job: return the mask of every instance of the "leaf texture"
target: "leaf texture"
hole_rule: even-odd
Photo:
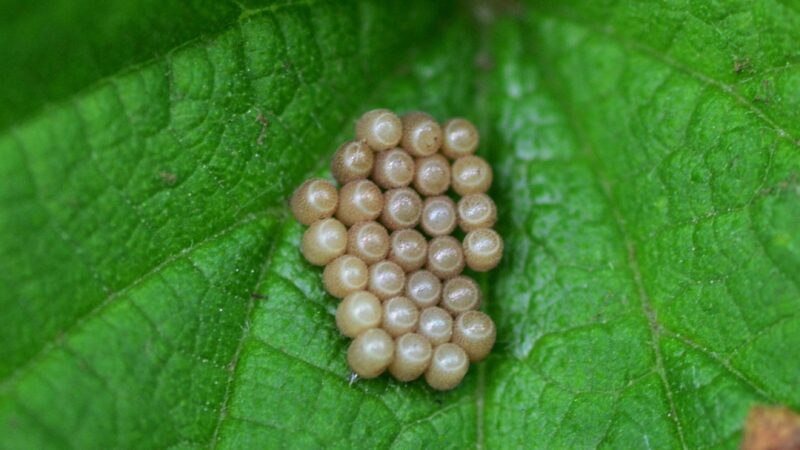
[[[149,9],[129,24],[81,30],[66,19],[53,33],[77,42],[60,53],[31,43],[1,50],[14,64],[0,92],[7,106],[0,119],[0,342],[0,448],[736,448],[750,405],[769,402],[800,409],[800,185],[799,6],[774,1],[637,3],[616,1],[478,5],[461,12],[454,4],[318,1],[255,4],[219,2],[163,6],[181,22],[173,29]],[[327,176],[329,157],[340,142],[352,136],[355,117],[375,106],[428,111],[441,119],[458,115],[476,121],[483,135],[480,153],[494,166],[500,230],[508,248],[502,266],[481,279],[499,333],[496,349],[454,392],[436,393],[419,381],[407,385],[381,378],[349,385],[344,355],[347,345],[334,324],[335,301],[322,290],[320,270],[305,263],[297,249],[303,230],[290,216],[285,200],[297,184],[311,175]],[[3,33],[17,38],[38,23],[54,23],[62,8],[77,17],[132,17],[129,2],[117,1],[98,11],[81,2],[53,2],[59,8],[25,11]],[[44,55],[64,70],[49,81],[27,76]],[[70,67],[68,60],[97,66]]]

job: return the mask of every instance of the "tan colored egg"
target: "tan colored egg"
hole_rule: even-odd
[[[441,279],[448,279],[460,275],[464,268],[465,263],[464,254],[460,243],[454,238],[450,236],[441,236],[433,239],[429,242],[426,269]]]
[[[366,291],[358,291],[347,295],[344,299],[338,306],[336,312],[336,323],[338,328],[342,334],[348,337],[354,338],[368,329],[379,327],[382,317],[382,306],[378,298],[372,294]]]
[[[395,339],[395,354],[394,359],[389,367],[390,374],[399,381],[407,382],[416,379],[423,374],[428,367],[433,353],[432,345],[427,339],[420,335],[415,333],[407,333]]]
[[[415,161],[405,150],[398,148],[379,152],[375,156],[375,161],[371,178],[376,184],[385,189],[390,189],[404,187],[408,186],[412,182],[415,172]]]
[[[348,242],[346,229],[340,221],[332,218],[328,218],[314,222],[304,233],[301,246],[301,251],[306,259],[312,264],[320,266],[327,264],[344,253]]]
[[[362,378],[368,379],[377,377],[385,371],[394,358],[394,341],[390,335],[382,329],[378,328],[373,328],[363,332],[352,341],[348,349],[347,360],[351,369]]]
[[[364,140],[373,150],[380,151],[395,147],[399,143],[402,136],[403,129],[402,122],[398,116],[391,111],[386,109],[375,109],[363,114],[356,124],[356,135],[359,140]]]
[[[483,193],[475,193],[463,196],[459,201],[457,205],[457,211],[460,228],[464,231],[467,232],[480,228],[490,228],[495,225],[497,218],[497,210],[494,201],[487,195]]]
[[[453,321],[452,317],[448,312],[441,308],[435,306],[422,309],[419,318],[417,332],[428,339],[434,345],[442,344],[451,340],[453,329]]]
[[[462,347],[469,357],[471,362],[477,362],[483,360],[490,352],[496,340],[496,327],[492,319],[485,313],[478,311],[468,311],[458,315],[455,321],[453,335],[452,339],[454,343]]]
[[[309,225],[318,220],[332,216],[337,209],[338,201],[338,193],[335,186],[329,181],[322,179],[311,179],[304,182],[301,186],[296,189],[291,198],[290,205],[293,214],[298,221],[304,225]]]
[[[351,293],[366,289],[368,278],[368,266],[361,260],[351,255],[342,255],[334,260],[326,266],[323,272],[323,283],[326,291],[335,297],[342,298]]]
[[[390,246],[389,259],[402,267],[404,271],[409,272],[420,269],[425,263],[427,258],[427,241],[422,234],[413,229],[400,229],[392,232],[390,239]]]
[[[384,226],[373,221],[355,223],[347,232],[347,253],[362,259],[366,264],[373,264],[386,258],[389,250],[389,234]]]
[[[502,239],[497,232],[489,228],[482,228],[471,231],[465,236],[463,246],[466,263],[470,269],[480,272],[484,272],[495,268],[499,263],[502,258],[504,244]]]
[[[477,156],[472,155],[459,158],[453,163],[451,170],[451,185],[454,191],[462,196],[475,193],[485,192],[490,188],[493,178],[493,173],[489,164],[484,160]]]
[[[356,180],[348,183],[343,186],[339,194],[339,204],[336,213],[336,218],[348,227],[358,222],[376,220],[380,215],[384,205],[384,200],[383,195],[379,187],[369,180]]]
[[[449,119],[444,125],[443,130],[443,138],[442,153],[449,158],[454,159],[474,154],[479,144],[479,133],[473,124],[468,120],[461,118]]]
[[[433,355],[429,366],[425,373],[425,380],[431,387],[437,390],[449,390],[454,388],[460,384],[468,370],[469,366],[469,360],[467,355],[463,349],[455,344],[449,343],[445,343],[438,346],[434,349]]]
[[[405,295],[411,300],[420,308],[425,308],[437,305],[441,299],[442,287],[441,280],[428,270],[417,270],[407,276]]]
[[[422,157],[429,156],[437,152],[441,146],[443,140],[441,127],[435,119],[426,113],[420,112],[413,112],[403,116],[402,120],[403,128],[403,136],[401,142],[401,146],[412,155],[418,157]]]
[[[380,299],[383,300],[400,295],[403,291],[405,284],[405,274],[401,267],[391,261],[383,260],[374,264],[369,267],[369,276],[368,289]]]
[[[441,306],[452,314],[456,315],[467,311],[474,310],[480,307],[482,294],[478,285],[472,278],[461,275],[448,280],[443,284]]]
[[[386,191],[384,195],[385,201],[383,210],[380,216],[380,220],[388,229],[393,231],[398,229],[409,228],[414,228],[419,222],[422,210],[422,201],[418,194],[412,189],[408,188],[399,188]]]
[[[417,159],[415,163],[416,167],[413,183],[414,188],[422,195],[427,196],[433,196],[440,195],[446,192],[450,186],[451,179],[450,164],[441,154],[435,154],[430,156]]]
[[[342,185],[358,179],[366,179],[372,173],[374,162],[374,151],[362,140],[348,141],[341,145],[334,155],[331,165],[331,172],[335,179]]]
[[[409,299],[403,296],[398,296],[388,299],[383,303],[382,328],[395,337],[412,332],[417,328],[419,316],[419,310],[415,304]]]
[[[457,221],[456,204],[448,196],[437,196],[428,198],[424,201],[420,221],[420,226],[424,232],[433,237],[450,235],[456,227]]]

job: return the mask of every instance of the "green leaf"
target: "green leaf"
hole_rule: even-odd
[[[800,50],[800,5],[773,1],[665,2],[582,1],[479,5],[460,11],[456,5],[425,2],[155,2],[54,0],[45,7],[12,2],[0,24],[0,56],[8,67],[0,76],[0,303],[0,448],[590,448],[736,448],[749,406],[771,402],[800,409]],[[483,278],[488,310],[498,323],[498,343],[490,359],[474,367],[458,389],[438,394],[419,382],[404,385],[384,378],[349,385],[344,354],[348,342],[338,334],[332,316],[336,302],[321,289],[320,270],[305,263],[297,248],[303,229],[290,217],[285,199],[305,177],[327,174],[327,161],[338,143],[351,136],[357,115],[374,106],[427,110],[441,119],[457,115],[475,120],[483,135],[480,153],[491,162],[507,251],[502,266]]]

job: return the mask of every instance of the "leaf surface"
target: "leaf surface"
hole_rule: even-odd
[[[8,105],[0,120],[0,274],[0,448],[322,448],[732,448],[738,445],[746,412],[753,403],[777,403],[800,409],[800,233],[800,125],[799,16],[791,2],[649,3],[576,1],[476,8],[474,18],[447,4],[384,2],[193,3],[171,12],[180,24],[173,29],[148,10],[126,27],[100,24],[84,33],[66,19],[53,33],[76,42],[59,53],[33,43],[0,49],[15,65],[0,90]],[[327,174],[327,162],[338,143],[352,136],[355,117],[374,106],[428,111],[441,119],[459,114],[477,122],[483,137],[480,153],[491,162],[507,251],[502,266],[481,279],[500,334],[491,359],[474,367],[458,390],[438,394],[418,382],[406,385],[383,379],[347,384],[346,344],[334,326],[335,301],[323,292],[319,269],[305,263],[297,248],[303,230],[289,215],[285,199],[305,177]],[[83,2],[53,2],[54,9],[26,11],[4,33],[17,37],[37,23],[57,23],[59,7],[81,17],[128,17],[125,1],[90,13]],[[64,69],[49,82],[22,74],[42,54]],[[66,61],[97,63],[90,70]],[[102,49],[121,47],[115,56]]]

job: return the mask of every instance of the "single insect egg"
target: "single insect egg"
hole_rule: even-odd
[[[320,266],[328,263],[343,254],[346,248],[348,241],[346,227],[339,221],[332,218],[328,218],[314,222],[304,233],[301,246],[301,251],[306,259],[312,264]]]
[[[406,285],[405,295],[411,300],[420,308],[425,308],[437,305],[440,301],[442,289],[441,281],[432,273],[426,270],[418,270],[408,275]]]
[[[384,226],[373,221],[355,223],[347,232],[347,253],[362,259],[366,264],[373,264],[386,258],[389,250],[389,234]]]
[[[463,270],[465,263],[464,255],[461,245],[456,239],[451,236],[441,236],[433,238],[429,243],[426,269],[442,279],[448,279],[459,275]]]
[[[385,330],[378,328],[373,328],[365,331],[356,337],[351,343],[348,349],[347,360],[351,369],[361,377],[366,379],[375,378],[385,371],[394,358],[394,342],[391,336]]]
[[[351,255],[342,255],[335,259],[324,268],[323,275],[323,283],[327,292],[333,296],[341,299],[351,293],[366,289],[368,278],[368,268],[362,260]]]
[[[343,186],[339,194],[339,204],[336,213],[336,217],[347,226],[351,226],[357,222],[374,220],[379,217],[384,205],[384,200],[383,195],[379,187],[369,180],[356,180],[348,183]]]
[[[468,311],[477,309],[481,303],[481,292],[477,283],[472,278],[462,275],[450,279],[445,282],[443,286],[441,305],[443,308],[456,315]]]
[[[331,165],[331,171],[334,178],[342,185],[355,180],[367,178],[372,173],[374,162],[374,153],[365,142],[361,140],[349,141],[341,145],[334,155]]]
[[[453,163],[451,171],[451,185],[454,191],[462,196],[474,193],[482,192],[486,192],[491,185],[493,178],[492,169],[486,161],[477,156],[472,155],[459,158]]]
[[[446,192],[450,185],[450,164],[444,157],[438,154],[435,154],[430,156],[417,159],[415,163],[416,167],[416,171],[414,175],[413,186],[420,194],[427,196],[433,196],[440,195]]]
[[[335,186],[329,181],[322,179],[311,179],[304,182],[301,186],[296,189],[291,198],[290,203],[290,207],[296,219],[303,225],[309,225],[318,220],[332,216],[337,209],[338,201],[338,193]]]
[[[421,233],[413,229],[400,229],[392,232],[390,238],[390,248],[389,259],[399,265],[404,271],[409,272],[420,269],[425,263],[427,255],[427,241]]]
[[[371,178],[376,184],[385,189],[390,189],[408,186],[414,178],[415,170],[415,163],[412,157],[405,150],[398,148],[379,152],[375,156],[375,162]]]
[[[418,194],[412,189],[408,188],[399,188],[387,191],[384,195],[385,199],[383,210],[380,216],[381,222],[390,230],[395,230],[403,228],[414,228],[419,222],[422,210],[422,201]]]
[[[380,325],[382,316],[382,306],[378,298],[372,294],[366,291],[359,291],[348,294],[338,306],[336,312],[336,323],[338,328],[342,334],[348,337],[354,338],[366,330],[371,328],[375,328]]]
[[[398,296],[388,299],[383,303],[382,328],[395,337],[412,332],[417,328],[419,316],[419,311],[415,304],[405,296]]]
[[[468,232],[480,228],[490,228],[495,225],[497,218],[497,210],[494,202],[489,196],[483,193],[475,193],[463,196],[459,201],[457,206],[458,218],[460,227],[463,231]]]
[[[424,232],[433,237],[448,235],[453,232],[457,224],[457,219],[456,206],[452,199],[446,196],[437,196],[428,198],[424,202],[420,221],[420,225]]]
[[[461,118],[449,119],[444,125],[443,130],[444,141],[442,147],[442,153],[449,158],[456,159],[465,156],[472,155],[476,150],[479,143],[479,135],[474,125],[468,120]]]
[[[453,329],[453,320],[451,316],[448,312],[441,308],[434,306],[423,309],[420,314],[417,332],[428,339],[434,345],[442,344],[451,340]]]
[[[405,285],[405,274],[401,267],[390,261],[384,260],[374,264],[369,267],[369,279],[368,286],[370,291],[382,300],[384,300],[401,294]]]
[[[421,112],[411,112],[402,117],[403,133],[401,143],[401,147],[416,157],[423,157],[432,155],[438,151],[442,143],[442,131],[440,126],[436,120],[428,114]]]
[[[504,245],[503,241],[499,234],[492,229],[488,228],[482,228],[471,231],[467,233],[464,239],[464,256],[466,260],[466,264],[473,270],[480,272],[484,272],[495,268],[499,263],[502,257]]]
[[[364,140],[373,150],[380,151],[395,147],[399,143],[402,136],[403,129],[402,122],[398,116],[391,111],[386,109],[376,109],[367,112],[361,116],[356,125],[356,135],[359,140]]]
[[[457,345],[452,343],[445,343],[438,346],[434,349],[433,355],[429,366],[425,373],[425,379],[430,386],[437,390],[449,390],[458,386],[467,372],[469,367],[469,360],[467,355],[463,349]]]
[[[395,341],[395,354],[394,359],[389,367],[390,374],[399,381],[407,382],[416,379],[425,372],[429,365],[433,352],[431,343],[424,337],[415,333],[409,333],[398,337]]]
[[[458,315],[455,321],[453,335],[453,342],[463,348],[471,362],[477,362],[482,360],[489,354],[496,340],[496,328],[494,323],[488,315],[479,311],[468,311]]]

